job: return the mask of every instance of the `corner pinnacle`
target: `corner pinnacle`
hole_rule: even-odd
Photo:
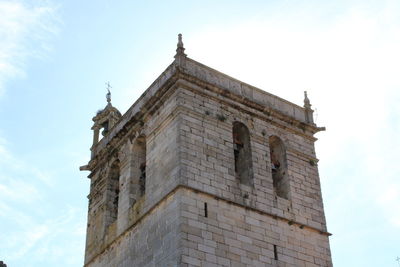
[[[304,91],[304,108],[309,109],[311,109],[311,106],[310,101],[307,95],[307,91]]]
[[[175,58],[179,57],[180,56],[186,57],[187,56],[184,52],[185,48],[184,49],[184,45],[182,41],[182,34],[178,34],[178,40],[176,52]]]
[[[311,108],[310,100],[309,100],[307,95],[307,91],[304,91],[304,102],[305,114],[305,118],[306,122],[311,124],[315,126],[314,120],[313,117],[313,112],[314,112]]]

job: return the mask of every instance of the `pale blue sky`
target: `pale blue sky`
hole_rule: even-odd
[[[124,112],[172,61],[175,53],[177,34],[181,32],[188,56],[220,71],[301,105],[304,90],[308,90],[319,126],[326,126],[328,131],[317,134],[317,151],[328,229],[333,235],[330,240],[334,266],[399,266],[395,260],[400,254],[400,184],[399,176],[400,126],[400,0],[340,1],[303,0],[283,1],[77,1],[43,1],[1,0],[0,8],[0,258],[11,267],[28,266],[82,266],[84,249],[89,181],[86,177],[88,173],[78,171],[79,166],[86,164],[90,155],[92,116],[105,105],[105,81],[111,81],[113,105]]]

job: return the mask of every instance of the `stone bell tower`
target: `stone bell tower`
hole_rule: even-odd
[[[310,102],[305,92],[304,108],[226,75],[187,57],[180,34],[175,59],[123,116],[111,103],[111,95],[107,96],[108,105],[93,118],[94,139],[89,163],[80,169],[90,171],[91,184],[90,188],[85,260],[85,266],[251,266],[332,266],[327,228],[324,213],[314,143],[316,139],[313,134],[325,129],[315,125]],[[102,129],[102,138],[99,142],[99,134]]]

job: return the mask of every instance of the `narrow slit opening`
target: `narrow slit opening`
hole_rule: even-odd
[[[204,217],[208,217],[208,213],[207,204],[205,201],[204,206]]]
[[[274,259],[277,260],[278,260],[278,256],[277,247],[278,246],[274,245]]]

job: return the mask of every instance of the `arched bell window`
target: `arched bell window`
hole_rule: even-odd
[[[247,185],[253,185],[253,177],[252,162],[250,142],[250,136],[248,128],[242,123],[238,122],[234,122],[233,127],[233,136],[234,154],[235,172],[237,179],[239,179],[240,183]]]
[[[120,162],[119,160],[115,160],[110,167],[108,183],[109,181],[109,188],[108,192],[109,196],[109,200],[108,207],[109,205],[110,224],[117,219],[118,215],[118,207],[120,188],[119,189],[120,171]]]
[[[139,136],[135,141],[133,148],[134,161],[135,171],[136,180],[138,185],[138,196],[140,197],[145,195],[146,187],[146,138],[143,136]]]
[[[286,150],[284,144],[280,138],[276,136],[270,136],[269,139],[270,156],[272,177],[274,190],[277,196],[287,199],[289,199],[289,182],[287,170]]]

